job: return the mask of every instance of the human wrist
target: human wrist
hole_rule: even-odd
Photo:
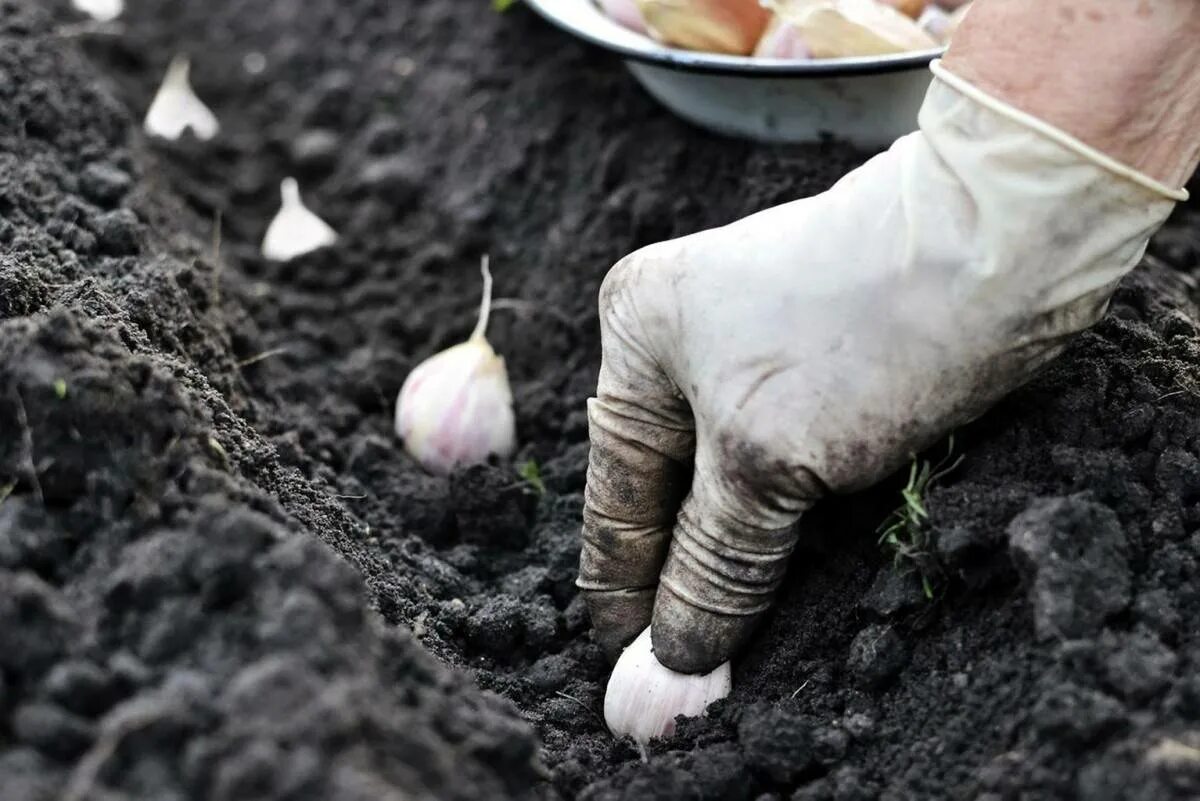
[[[1058,128],[1124,164],[1175,188],[1186,182],[1200,160],[1200,47],[1200,3],[1195,0],[1165,0],[1153,3],[1122,0],[977,0],[943,62],[947,69],[991,95]]]

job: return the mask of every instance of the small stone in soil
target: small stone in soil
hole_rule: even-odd
[[[105,208],[111,208],[128,192],[132,184],[132,177],[122,170],[106,162],[96,162],[87,166],[80,175],[80,188],[85,196]]]
[[[100,249],[108,255],[119,256],[135,255],[139,252],[138,234],[139,222],[134,212],[128,209],[120,209],[98,215],[93,220],[92,224]]]
[[[920,607],[926,600],[921,585],[920,579],[915,572],[899,572],[886,564],[877,573],[875,579],[867,593],[860,602],[861,606],[884,618],[896,616]]]
[[[1010,552],[1028,586],[1029,599],[1033,607],[1035,630],[1040,638],[1089,636],[1096,634],[1105,620],[1129,604],[1131,583],[1125,534],[1115,514],[1108,508],[1091,500],[1085,495],[1035,501],[1008,526]]]
[[[903,668],[907,663],[909,655],[905,644],[892,626],[878,625],[870,625],[859,632],[851,643],[847,662],[847,666],[857,685],[869,689],[880,689],[886,686]]]

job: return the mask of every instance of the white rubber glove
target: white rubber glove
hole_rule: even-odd
[[[936,78],[921,112],[920,128],[822,194],[759,213],[730,225],[641,249],[612,268],[600,292],[603,358],[597,397],[589,402],[591,444],[579,585],[584,592],[601,643],[613,658],[651,621],[655,654],[666,667],[686,673],[705,672],[733,656],[772,601],[798,534],[793,524],[821,495],[859,490],[886,476],[945,432],[971,420],[1060,352],[1070,337],[1099,320],[1117,283],[1140,259],[1149,237],[1185,194],[1123,167],[1095,150],[978,90],[935,65]]]

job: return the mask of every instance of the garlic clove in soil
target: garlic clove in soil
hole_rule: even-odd
[[[219,124],[214,114],[194,93],[189,80],[190,64],[186,57],[176,56],[168,67],[162,83],[144,119],[144,129],[150,135],[170,140],[177,140],[189,128],[198,139],[206,141],[216,136],[219,131]]]
[[[795,28],[798,34],[809,47],[814,58],[833,58],[878,55],[936,48],[939,42],[907,16],[894,8],[874,0],[764,0],[784,22]]]
[[[74,8],[100,22],[109,22],[120,16],[124,10],[124,0],[73,0]]]
[[[449,473],[454,467],[481,463],[493,454],[508,457],[516,450],[516,434],[511,392],[504,359],[496,354],[484,336],[491,306],[492,280],[486,255],[481,266],[484,284],[480,313],[475,329],[467,341],[436,354],[417,366],[406,379],[398,396],[394,429],[403,440],[407,451],[428,471],[440,474]]]
[[[261,246],[262,255],[267,259],[284,262],[335,243],[338,235],[330,226],[303,204],[297,180],[289,177],[281,182],[281,207],[268,227]]]
[[[642,14],[636,0],[599,0],[599,4],[606,15],[624,27],[639,33],[646,34],[648,33]]]
[[[607,686],[604,703],[604,718],[611,732],[617,736],[629,736],[641,745],[653,738],[669,736],[674,733],[676,716],[694,717],[702,715],[710,704],[727,696],[732,689],[730,662],[725,662],[708,674],[692,675],[675,672],[663,666],[652,652],[651,630],[648,626],[623,652],[616,664]]]
[[[653,36],[666,44],[694,50],[739,55],[751,54],[771,17],[757,0],[637,0],[645,25]]]

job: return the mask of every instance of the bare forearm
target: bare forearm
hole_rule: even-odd
[[[1200,0],[977,0],[943,62],[948,69],[988,93],[1063,130],[1121,162],[1171,186],[1181,186],[1200,163]]]

